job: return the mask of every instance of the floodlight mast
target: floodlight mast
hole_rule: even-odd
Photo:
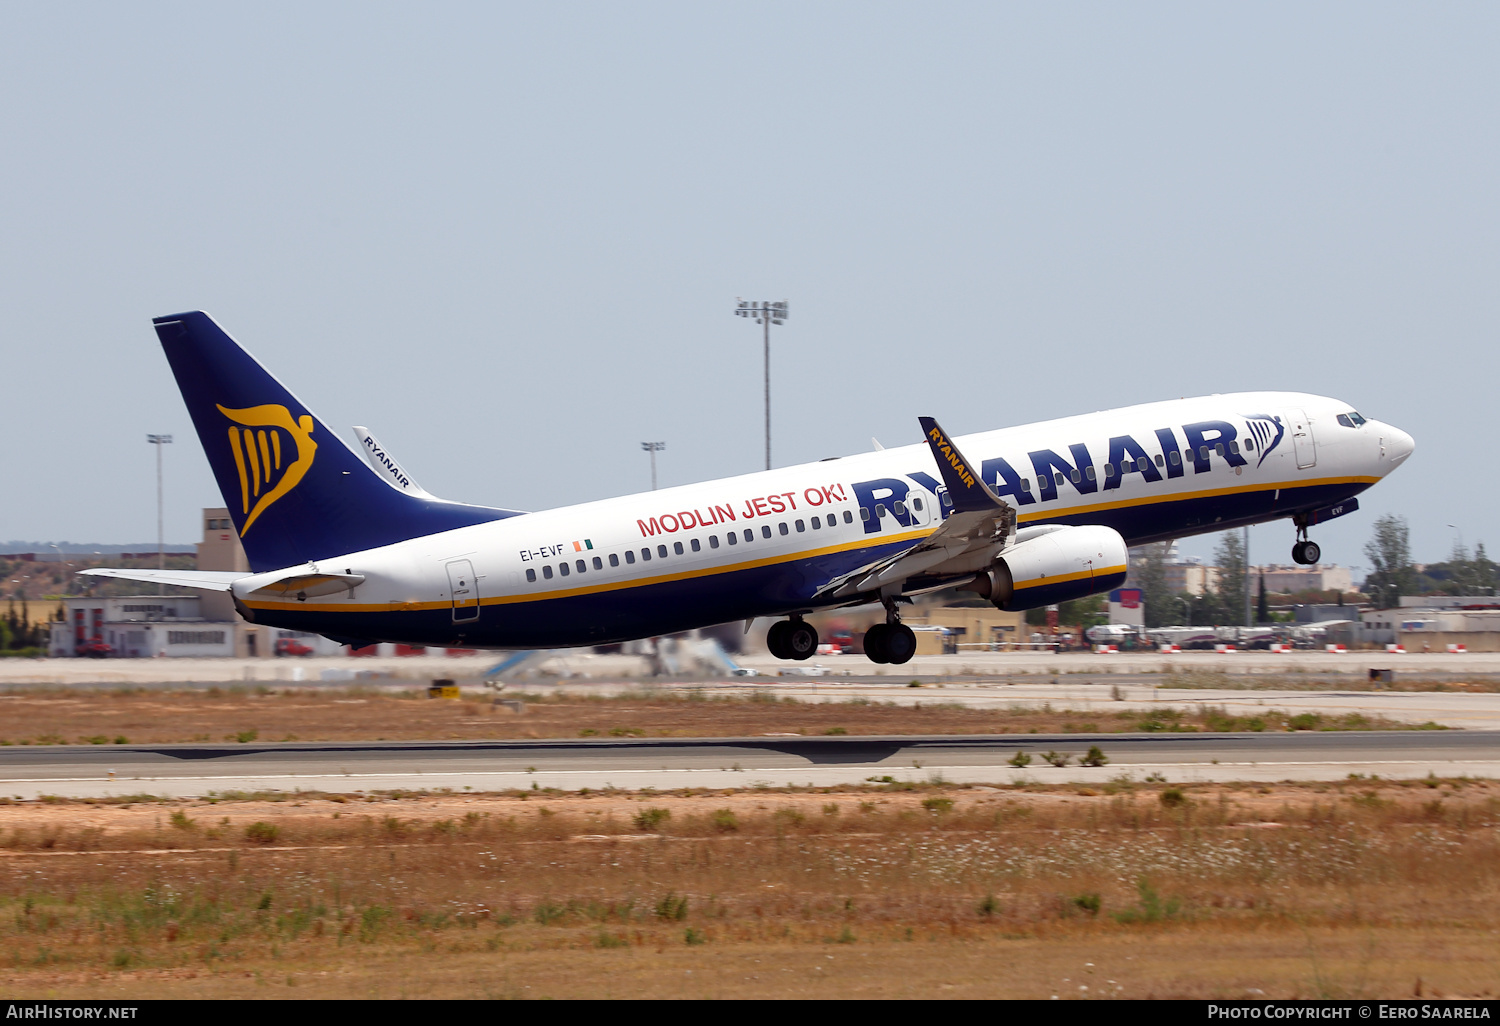
[[[769,329],[772,324],[781,325],[789,318],[789,303],[785,300],[777,302],[765,301],[758,302],[739,300],[736,311],[737,316],[754,318],[756,323],[764,325],[764,384],[765,406],[765,469],[771,470],[771,420],[770,385]]]
[[[162,484],[162,445],[172,443],[173,439],[171,434],[148,434],[148,443],[156,445],[157,481],[158,516],[158,570],[164,570],[163,497]]]
[[[641,444],[642,449],[650,452],[652,491],[657,490],[656,453],[665,449],[665,441],[647,442],[642,441]]]

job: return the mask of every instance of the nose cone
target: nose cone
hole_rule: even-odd
[[[1411,435],[1391,425],[1382,423],[1379,430],[1382,441],[1383,455],[1386,462],[1393,468],[1406,460],[1414,450],[1415,442]]]

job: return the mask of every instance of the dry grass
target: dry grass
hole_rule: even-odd
[[[484,701],[429,700],[419,688],[403,693],[322,689],[276,689],[263,687],[166,690],[26,690],[0,695],[0,745],[308,741],[620,737],[713,737],[773,734],[830,735],[1062,733],[1141,731],[1227,731],[1305,729],[1411,729],[1409,725],[1377,716],[1350,714],[1339,717],[1263,710],[1240,718],[1213,706],[1162,707],[1151,712],[1039,708],[982,709],[938,701],[912,706],[863,700],[810,702],[753,693],[751,698],[640,693],[606,697],[531,695],[522,716]]]
[[[1314,673],[1256,674],[1234,674],[1212,670],[1169,670],[1163,674],[1157,686],[1166,689],[1349,691],[1484,693],[1500,693],[1500,676],[1473,673],[1460,678],[1449,674],[1411,673],[1400,669],[1398,656],[1397,673],[1393,681],[1377,683],[1351,674],[1332,674],[1326,677]]]
[[[1153,787],[1118,781],[1108,788],[859,790],[824,792],[290,798],[284,801],[61,803],[0,806],[0,979],[11,996],[892,996],[1361,997],[1492,993],[1500,964],[1500,784],[1432,780],[1404,785],[1359,780],[1337,785]]]

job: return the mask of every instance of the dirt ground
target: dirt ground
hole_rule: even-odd
[[[1500,970],[1500,783],[1455,780],[1289,785],[1144,785],[1120,780],[1092,787],[873,787],[835,791],[458,795],[278,795],[211,801],[26,802],[0,805],[0,985],[12,997],[1340,997],[1493,996]]]
[[[1271,709],[1240,717],[1185,699],[1180,705],[1151,711],[1074,711],[1064,708],[980,709],[944,701],[939,691],[915,707],[866,701],[807,702],[757,695],[751,699],[641,692],[609,697],[524,695],[523,713],[471,695],[465,700],[428,699],[422,688],[402,692],[258,687],[167,690],[18,690],[0,696],[0,745],[36,744],[475,739],[587,737],[731,737],[773,734],[828,735],[1063,733],[1150,731],[1330,729],[1408,729],[1412,726],[1372,715],[1290,714]]]

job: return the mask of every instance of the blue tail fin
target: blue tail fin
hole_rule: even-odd
[[[362,460],[203,312],[192,312],[153,319],[156,329],[253,570],[266,571],[515,515],[513,511],[460,504],[403,494],[379,478]]]

